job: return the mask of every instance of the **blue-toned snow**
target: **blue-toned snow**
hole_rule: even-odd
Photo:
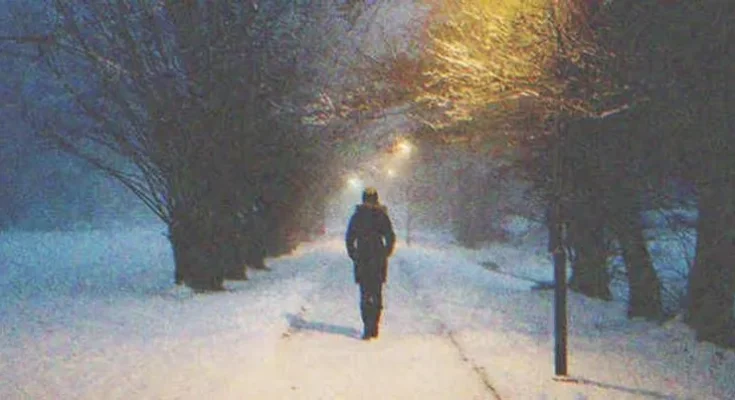
[[[569,371],[578,384],[553,381],[553,292],[533,290],[534,280],[551,280],[552,267],[542,241],[527,222],[520,219],[506,224],[517,240],[512,244],[489,244],[478,250],[461,249],[445,234],[415,231],[411,247],[401,241],[392,260],[385,295],[385,309],[380,340],[366,343],[358,339],[361,326],[356,304],[357,293],[339,233],[299,248],[293,254],[268,261],[272,272],[251,272],[250,282],[227,282],[228,292],[198,295],[172,284],[173,267],[169,244],[160,226],[108,231],[0,234],[0,399],[360,399],[365,398],[402,399],[493,398],[483,379],[504,399],[735,399],[735,355],[695,341],[690,330],[676,319],[662,325],[626,318],[624,301],[603,302],[569,293]],[[653,254],[667,253],[657,248],[665,243],[653,243]],[[671,263],[681,268],[681,260],[673,257]]]

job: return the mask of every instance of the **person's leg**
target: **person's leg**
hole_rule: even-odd
[[[361,316],[363,323],[364,327],[362,339],[367,339],[371,337],[372,327],[372,320],[370,302],[370,292],[368,287],[364,283],[360,283],[360,304]]]
[[[377,336],[377,327],[380,311],[382,305],[381,300],[381,285],[372,282],[366,283],[364,282],[360,284],[361,290],[361,312],[364,325],[364,339]]]
[[[372,336],[377,338],[379,331],[379,327],[381,315],[383,307],[383,303],[382,294],[383,284],[378,284],[374,289],[374,295],[375,299],[374,304],[374,312],[373,316],[374,318]]]

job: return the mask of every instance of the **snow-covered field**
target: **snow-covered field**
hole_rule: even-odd
[[[692,333],[677,320],[660,325],[626,318],[623,302],[600,302],[570,293],[569,371],[576,383],[553,380],[553,292],[529,290],[535,283],[506,274],[551,280],[551,264],[541,248],[498,245],[472,251],[458,248],[441,235],[418,234],[411,247],[400,244],[393,258],[385,294],[386,305],[380,339],[369,342],[359,340],[361,327],[351,269],[338,235],[303,246],[289,256],[269,260],[272,272],[252,272],[250,282],[228,283],[229,292],[196,295],[172,284],[172,257],[160,225],[126,230],[55,233],[0,233],[0,399],[486,399],[735,399],[735,354],[694,342]],[[494,273],[478,263],[491,260],[500,270]]]

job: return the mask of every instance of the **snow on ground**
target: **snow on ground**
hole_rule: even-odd
[[[391,262],[381,335],[377,341],[361,342],[357,289],[339,236],[302,246],[291,255],[270,260],[271,272],[252,272],[250,282],[228,282],[228,292],[198,295],[172,285],[172,260],[164,229],[157,226],[111,232],[0,233],[0,398],[5,399],[369,399],[735,399],[735,354],[694,342],[692,333],[677,320],[661,325],[625,318],[625,305],[620,302],[602,302],[570,294],[569,372],[577,383],[559,382],[553,379],[553,292],[531,290],[534,282],[506,274],[551,280],[551,265],[543,249],[495,244],[477,252],[457,248],[441,235],[418,234],[411,247],[400,244]],[[494,261],[499,272],[478,265],[482,261]]]

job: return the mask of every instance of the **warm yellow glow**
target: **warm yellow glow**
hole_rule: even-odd
[[[532,98],[540,104],[557,102],[567,83],[557,73],[560,57],[565,56],[569,60],[576,61],[576,53],[587,51],[586,44],[576,36],[573,45],[566,43],[562,55],[558,39],[560,30],[566,39],[565,25],[569,23],[560,2],[549,0],[444,0],[433,2],[435,16],[428,27],[429,47],[424,68],[426,83],[422,88],[423,92],[416,100],[442,112],[448,123],[472,119],[476,113],[492,109],[502,109],[504,104],[513,104],[524,98]]]
[[[362,182],[359,178],[355,176],[352,176],[347,179],[348,186],[354,189],[358,189],[362,186]]]
[[[406,139],[399,139],[394,146],[394,152],[402,156],[407,157],[413,152],[414,146],[411,142]]]
[[[412,146],[410,143],[403,141],[398,144],[398,148],[399,152],[403,155],[409,155],[412,151]]]

